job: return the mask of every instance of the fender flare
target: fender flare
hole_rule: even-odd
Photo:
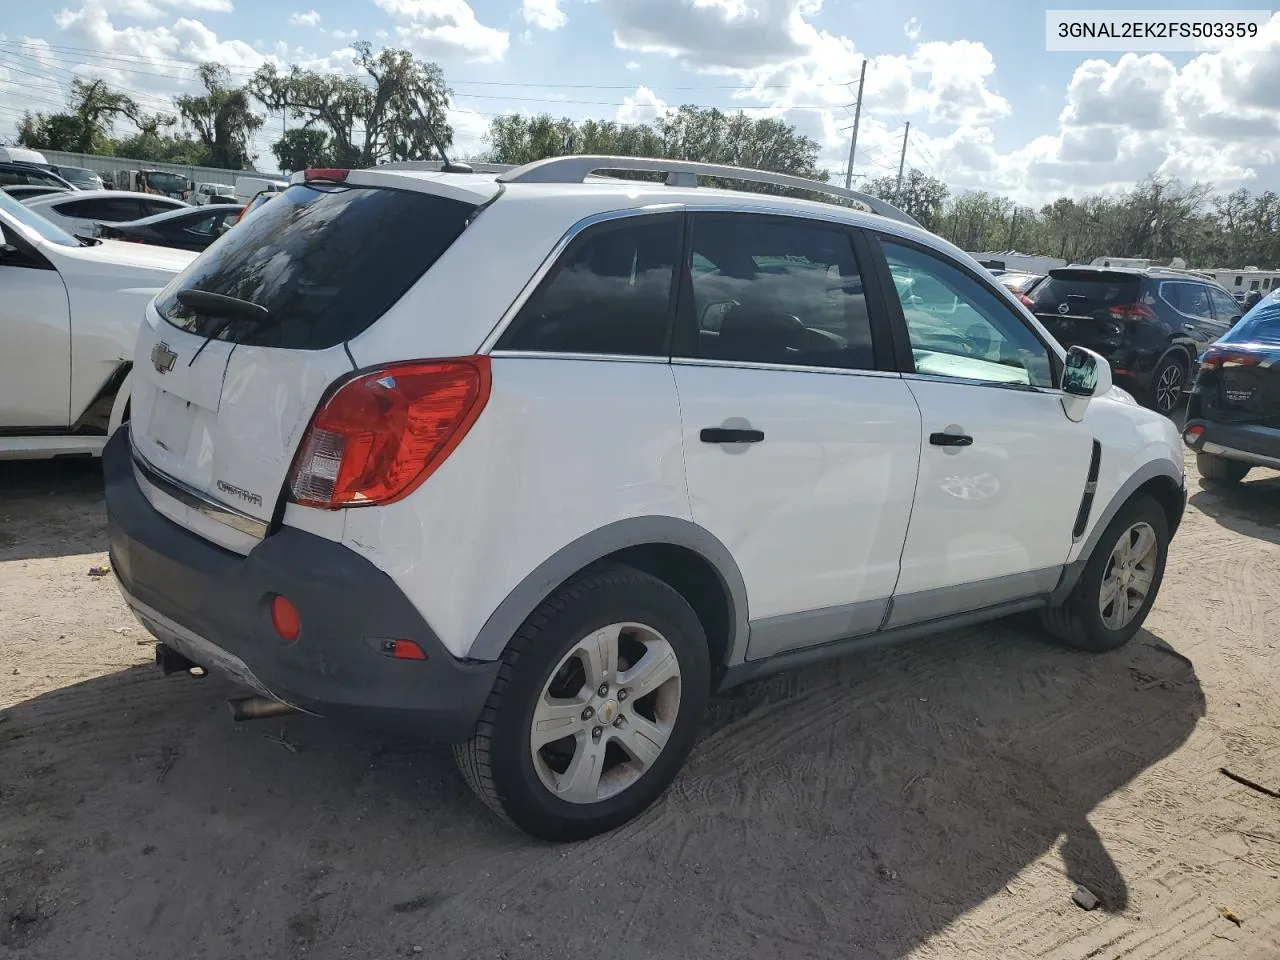
[[[557,588],[582,570],[626,548],[652,544],[670,544],[682,547],[696,554],[716,572],[728,602],[732,635],[728,638],[726,666],[741,662],[745,656],[749,632],[746,586],[740,570],[727,547],[706,529],[688,520],[670,516],[650,515],[615,521],[588,533],[564,546],[521,580],[490,615],[472,642],[468,655],[471,659],[498,660],[521,625]]]
[[[112,405],[108,426],[107,434],[109,438],[124,421],[124,413],[129,404],[131,393],[132,370],[130,370],[117,390]]]

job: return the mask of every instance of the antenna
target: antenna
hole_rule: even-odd
[[[473,168],[469,165],[461,162],[455,163],[449,159],[439,136],[434,126],[423,111],[420,103],[415,98],[414,105],[442,161],[441,172],[448,173],[474,173]]]

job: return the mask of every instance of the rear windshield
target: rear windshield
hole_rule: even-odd
[[[1132,303],[1138,300],[1142,279],[1135,275],[1097,271],[1055,271],[1036,287],[1031,295],[1037,307],[1056,307],[1064,302],[1074,306],[1094,309],[1120,304]]]
[[[1225,343],[1253,343],[1280,346],[1280,294],[1273,293],[1256,305],[1219,340]]]
[[[477,208],[473,204],[420,192],[377,188],[295,184],[235,226],[219,242],[170,283],[157,300],[157,309],[168,322],[181,329],[238,343],[294,349],[326,349],[360,334],[386,312],[452,244]],[[192,288],[242,300],[267,308],[268,319],[261,323],[195,311],[177,302],[178,291]]]

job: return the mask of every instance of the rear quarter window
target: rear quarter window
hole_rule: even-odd
[[[463,231],[476,205],[423,192],[380,188],[296,184],[239,223],[225,238],[175,279],[157,299],[157,309],[170,324],[193,333],[246,344],[291,349],[326,349],[360,334],[386,312],[431,267]],[[270,320],[258,326],[191,310],[178,302],[177,293],[184,289],[197,289],[247,301],[267,308]],[[444,312],[438,318],[424,317],[422,322],[448,322]]]

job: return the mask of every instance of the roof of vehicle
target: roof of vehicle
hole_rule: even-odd
[[[742,209],[814,216],[864,225],[870,217],[880,225],[888,221],[918,237],[936,238],[905,213],[882,200],[828,183],[765,171],[665,159],[586,156],[555,157],[514,168],[483,164],[473,173],[444,172],[438,162],[409,163],[340,171],[333,176],[350,185],[387,186],[426,190],[461,201],[482,204],[502,193],[569,203],[581,217],[624,209],[664,205]],[[830,195],[840,202],[829,203],[773,194],[698,185],[698,177],[763,183],[771,186]],[[666,175],[666,181],[624,179],[598,175],[598,171],[627,171]],[[321,171],[299,171],[292,176],[291,183],[304,183]]]
[[[26,205],[34,207],[43,206],[51,206],[60,202],[72,200],[77,201],[104,198],[120,197],[137,199],[144,198],[150,201],[156,201],[184,206],[189,206],[182,201],[156,194],[144,194],[136,191],[122,190],[103,190],[76,190],[73,195],[67,196],[60,194],[35,197],[23,201]]]
[[[0,187],[0,189],[12,196],[20,198],[24,196],[36,197],[52,194],[66,194],[82,192],[70,188],[45,184],[19,184]]]

